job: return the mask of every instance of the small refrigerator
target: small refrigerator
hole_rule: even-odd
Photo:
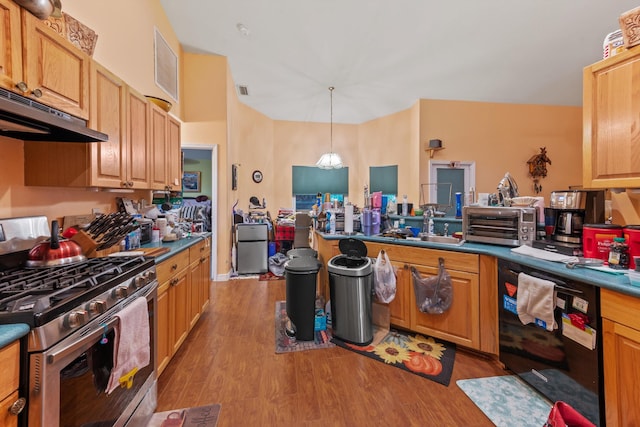
[[[236,246],[237,258],[236,262],[238,274],[265,273],[268,271],[268,224],[250,223],[241,223],[236,225]]]

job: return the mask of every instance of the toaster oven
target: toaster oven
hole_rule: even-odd
[[[462,227],[464,239],[469,242],[476,242],[510,246],[531,245],[536,238],[537,218],[537,209],[530,207],[500,207],[466,206],[463,209]]]

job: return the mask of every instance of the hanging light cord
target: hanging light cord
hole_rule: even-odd
[[[330,141],[331,147],[330,152],[333,153],[333,149],[332,145],[333,141],[333,103],[332,99],[334,87],[332,85],[330,88],[329,86],[330,94]]]

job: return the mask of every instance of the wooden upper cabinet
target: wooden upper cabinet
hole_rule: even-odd
[[[0,30],[3,34],[0,38],[0,87],[16,91],[15,84],[23,80],[22,69],[22,45],[21,34],[20,7],[11,0],[0,0]]]
[[[640,89],[640,45],[622,53],[584,68],[583,113],[583,186],[589,188],[618,188],[640,187]]]
[[[127,143],[126,116],[127,84],[104,67],[92,60],[90,77],[91,97],[91,111],[89,123],[90,127],[108,135],[109,141],[91,144],[91,186],[108,187],[117,188],[126,186]]]
[[[124,175],[128,187],[132,188],[149,189],[151,173],[150,170],[151,149],[150,134],[150,104],[145,97],[129,87],[127,94],[127,139],[129,142],[127,150],[127,159],[126,172]]]
[[[27,89],[22,94],[37,101],[75,116],[89,120],[89,69],[91,58],[67,40],[25,10],[22,10],[22,36],[23,74]]]
[[[151,177],[152,175],[151,186],[152,189],[165,190],[168,184],[167,171],[168,173],[168,151],[167,147],[168,121],[166,112],[153,103],[149,103],[151,118],[151,133],[150,137],[151,145]]]
[[[168,118],[168,140],[167,144],[168,156],[168,173],[167,171],[168,184],[171,190],[180,191],[182,187],[181,182],[182,177],[181,136],[181,122],[170,116]]]

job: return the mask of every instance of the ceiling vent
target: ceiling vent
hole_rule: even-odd
[[[244,96],[249,96],[248,87],[243,85],[238,85],[237,87],[237,91],[239,95]]]

